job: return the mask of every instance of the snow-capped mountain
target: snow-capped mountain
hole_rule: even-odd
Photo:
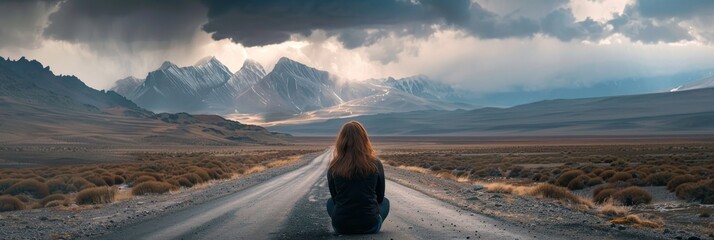
[[[698,89],[705,88],[710,88],[714,87],[714,75],[713,77],[709,77],[699,80],[687,83],[683,85],[677,87],[670,90],[671,92],[682,91]]]
[[[335,91],[336,81],[328,72],[315,69],[298,62],[285,58],[281,58],[272,71],[268,74],[260,81],[248,89],[238,97],[238,112],[243,113],[261,113],[278,117],[300,113],[332,106],[336,105],[343,102],[341,98]]]
[[[444,101],[457,101],[461,98],[454,89],[450,85],[432,80],[424,75],[416,75],[400,79],[388,78],[383,81],[384,84],[398,90],[420,97],[430,99],[436,99]]]
[[[348,81],[340,79],[328,72],[316,69],[287,58],[281,58],[268,74],[260,64],[247,59],[241,69],[233,74],[215,58],[210,57],[202,60],[193,66],[179,67],[169,62],[164,63],[161,68],[148,74],[147,79],[140,84],[141,79],[131,78],[121,79],[112,89],[133,100],[141,106],[154,111],[227,114],[254,116],[258,116],[266,121],[289,121],[296,118],[329,118],[369,114],[423,110],[450,110],[459,108],[470,109],[471,105],[460,103],[458,94],[450,85],[434,81],[423,75],[419,75],[400,79],[389,78],[360,81]]]
[[[255,61],[248,59],[244,63],[240,70],[234,73],[225,84],[219,86],[211,90],[205,100],[210,110],[222,113],[234,112],[238,103],[238,96],[266,76],[266,72],[261,64]]]
[[[132,76],[121,79],[117,81],[116,80],[115,86],[110,89],[110,90],[115,92],[130,99],[134,98],[133,93],[140,87],[144,81],[144,79],[139,79]]]
[[[225,84],[232,75],[228,68],[213,57],[209,57],[201,60],[192,66],[183,67],[179,67],[170,62],[164,62],[158,70],[149,73],[145,81],[132,94],[128,94],[131,99],[141,106],[154,111],[183,112],[200,112],[207,107],[203,100],[208,93],[215,88]]]

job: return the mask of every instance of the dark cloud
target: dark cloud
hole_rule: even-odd
[[[634,5],[634,9],[643,17],[649,18],[664,19],[670,18],[689,19],[704,16],[712,15],[714,12],[714,1],[708,0],[679,0],[675,1],[669,0],[639,0]]]
[[[677,42],[694,39],[687,28],[681,25],[679,20],[673,19],[663,19],[659,20],[652,18],[642,17],[638,7],[639,3],[638,3],[633,6],[628,6],[622,14],[617,16],[609,22],[613,27],[615,32],[618,32],[631,39],[631,40],[646,43],[656,43],[663,42],[668,43]]]
[[[168,1],[158,0],[109,0],[105,1],[85,0],[67,0],[60,4],[59,10],[49,16],[49,24],[43,33],[46,37],[54,39],[77,43],[84,43],[105,48],[109,48],[108,44],[117,44],[121,48],[149,47],[154,48],[159,48],[163,45],[171,42],[190,41],[205,21],[206,10],[200,2],[189,0]]]
[[[576,21],[571,9],[560,8],[550,13],[541,20],[541,27],[544,34],[552,36],[562,41],[570,41],[574,39],[584,39],[597,40],[606,36],[606,28],[605,24],[595,21],[590,18],[588,18],[582,21]]]
[[[2,0],[0,3],[0,48],[7,47],[14,47],[33,48],[38,46],[41,39],[41,35],[46,21],[47,16],[57,4],[58,1],[46,0],[47,1],[17,0]]]
[[[599,22],[589,18],[578,22],[570,9],[566,7],[567,0],[531,1],[527,0],[495,1],[483,0],[492,10],[470,0],[368,0],[352,1],[330,0],[179,0],[175,1],[155,0],[64,0],[57,6],[57,0],[0,0],[0,48],[9,46],[32,47],[41,42],[42,37],[75,43],[87,44],[96,50],[111,51],[168,49],[178,44],[189,46],[201,30],[210,34],[214,40],[227,39],[248,47],[283,43],[298,35],[308,37],[317,30],[337,39],[348,49],[370,46],[391,37],[427,38],[440,29],[455,29],[481,39],[528,38],[538,35],[552,36],[562,41],[597,40],[619,32],[635,41],[646,43],[673,42],[712,37],[714,32],[708,24],[714,19],[710,13],[714,12],[714,0],[640,0],[628,6],[624,12],[608,22]],[[49,15],[52,9],[58,10]]]
[[[522,37],[531,37],[540,30],[537,22],[529,18],[521,17],[502,17],[483,8],[477,3],[473,3],[470,7],[470,15],[467,21],[463,22],[455,22],[456,25],[464,29],[468,32],[478,37],[488,39],[499,38]]]
[[[359,43],[371,43],[363,30],[372,29],[393,29],[403,25],[422,24],[429,24],[446,19],[450,21],[461,21],[468,16],[467,10],[470,3],[466,0],[424,0],[418,3],[410,1],[394,0],[331,1],[315,0],[282,0],[272,1],[254,0],[236,1],[214,0],[206,0],[209,22],[202,27],[205,31],[211,33],[214,40],[228,39],[246,46],[258,46],[281,43],[290,39],[293,34],[309,35],[313,30],[336,31],[345,31],[338,34],[345,40],[347,46],[352,47]],[[384,32],[377,31],[377,35],[384,36]]]

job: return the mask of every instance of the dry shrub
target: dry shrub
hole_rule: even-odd
[[[70,179],[69,183],[75,187],[77,189],[81,190],[93,187],[96,187],[96,185],[88,181],[84,178],[79,176],[75,176]]]
[[[708,180],[702,180],[697,182],[687,183],[682,184],[676,188],[676,193],[679,198],[689,201],[698,201],[704,204],[714,204],[714,179],[710,179]]]
[[[131,191],[134,196],[150,194],[156,193],[159,194],[168,192],[176,187],[170,184],[165,182],[153,181],[147,181],[149,182],[144,182],[137,185],[133,187]]]
[[[398,168],[406,170],[420,173],[424,174],[428,174],[432,172],[428,169],[423,168],[414,166],[410,166],[400,165]]]
[[[57,200],[51,201],[44,205],[44,207],[49,208],[63,206],[68,206],[72,203],[71,202],[69,199],[65,199],[63,200]]]
[[[49,188],[50,193],[65,193],[76,192],[77,188],[73,185],[66,184],[62,179],[51,179],[46,182],[46,183]]]
[[[639,187],[632,186],[620,190],[616,192],[612,195],[613,199],[617,201],[626,206],[630,206],[650,203],[653,197],[645,190]]]
[[[125,183],[125,178],[119,175],[114,175],[114,184],[116,185]]]
[[[611,183],[620,181],[624,182],[629,180],[633,177],[632,176],[630,173],[624,172],[617,172],[609,178],[606,180]]]
[[[630,209],[631,208],[619,205],[618,206],[612,198],[609,198],[605,201],[604,201],[602,205],[598,207],[598,212],[604,215],[614,217],[620,216],[624,216],[629,213]]]
[[[571,170],[566,172],[565,172],[560,175],[556,182],[560,186],[564,186],[562,187],[568,186],[569,183],[574,179],[586,173],[581,170]]]
[[[25,205],[22,201],[17,198],[13,196],[9,196],[5,195],[4,196],[0,196],[0,212],[11,211],[20,210],[25,209]]]
[[[53,194],[44,198],[39,202],[41,206],[46,206],[46,204],[52,201],[61,200],[65,200],[67,199],[65,195],[63,194]]]
[[[567,188],[571,190],[577,190],[585,188],[585,187],[590,179],[587,175],[580,175],[568,183]]]
[[[23,180],[14,184],[9,188],[4,191],[4,194],[16,195],[20,194],[25,193],[29,194],[38,199],[44,198],[45,196],[49,195],[49,187],[44,183],[38,181],[34,179],[26,179],[28,180]]]
[[[593,178],[589,178],[589,180],[587,182],[587,186],[594,186],[599,185],[604,183],[604,180],[600,177],[591,177]]]
[[[294,162],[300,158],[299,156],[295,156],[285,159],[271,162],[267,164],[267,167],[270,168],[289,165]]]
[[[96,186],[106,186],[108,185],[104,180],[103,178],[97,175],[92,175],[94,174],[85,176],[84,177],[88,182],[90,182]]]
[[[606,181],[609,181],[609,177],[610,179],[616,172],[613,170],[605,170],[600,173],[599,176]]]
[[[692,175],[686,174],[688,175],[681,175],[673,177],[667,184],[667,189],[670,191],[675,191],[678,186],[685,183],[695,182],[698,181],[698,178]]]
[[[613,188],[606,188],[599,191],[595,193],[594,191],[593,201],[594,201],[597,203],[603,203],[611,199],[612,195],[616,193],[617,191],[617,189]]]
[[[539,182],[544,182],[550,180],[550,177],[548,175],[540,173],[535,173],[531,178],[532,181]]]
[[[134,186],[144,182],[154,181],[158,181],[157,180],[155,177],[147,175],[143,175],[135,179],[132,183]]]
[[[197,184],[203,182],[202,178],[196,174],[194,173],[190,173],[186,174],[180,176],[190,181],[192,185],[192,186]]]
[[[516,186],[511,184],[498,182],[494,182],[496,183],[486,183],[480,184],[485,187],[487,192],[496,193],[506,193],[520,195],[526,195],[532,190],[533,186]]]
[[[81,190],[76,196],[76,200],[77,204],[100,204],[109,203],[113,202],[117,191],[116,187],[111,187],[104,186],[100,187],[91,187]]]
[[[554,185],[545,183],[534,186],[516,186],[504,183],[486,183],[484,186],[488,192],[497,193],[506,193],[520,195],[540,197],[559,200],[592,207],[592,203],[579,197],[568,190],[568,189]]]
[[[109,186],[111,186],[115,185],[115,179],[113,175],[102,175],[101,177],[104,182]]]
[[[9,188],[13,185],[21,181],[21,179],[10,178],[8,179],[0,179],[0,191],[3,191]]]
[[[192,182],[185,177],[184,176],[180,176],[175,178],[176,182],[177,180],[178,186],[190,188],[191,187],[194,185]]]
[[[192,172],[199,176],[202,180],[202,182],[206,182],[212,179],[207,170],[199,167],[193,167],[192,170],[193,170]],[[265,168],[265,166],[261,166],[264,168],[263,171]]]
[[[644,180],[645,183],[652,186],[666,186],[671,179],[672,179],[673,175],[671,172],[657,172],[646,177]]]
[[[246,172],[242,173],[248,175],[246,174],[258,173],[266,170],[267,168],[265,166],[261,165],[256,165],[244,171]]]
[[[656,228],[660,228],[664,226],[664,224],[657,220],[654,220],[644,219],[637,215],[632,214],[624,217],[617,218],[610,221],[613,224],[619,224],[632,225],[636,227]]]
[[[529,195],[553,199],[563,200],[569,202],[588,206],[592,206],[592,204],[576,195],[571,192],[565,188],[549,184],[539,184],[532,189],[529,193]]]

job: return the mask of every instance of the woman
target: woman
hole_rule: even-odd
[[[340,131],[335,144],[333,158],[329,164],[327,175],[331,198],[327,202],[327,210],[332,220],[333,227],[338,234],[355,234],[378,233],[384,220],[389,212],[389,201],[384,197],[385,187],[385,182],[383,166],[380,160],[376,158],[365,128],[358,122],[353,121],[345,124]]]

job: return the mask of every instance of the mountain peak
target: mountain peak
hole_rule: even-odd
[[[208,56],[201,59],[194,64],[194,66],[199,66],[209,64],[209,63],[212,64],[221,63],[214,57],[216,56]]]
[[[279,66],[290,66],[295,65],[308,67],[306,65],[291,59],[286,57],[281,57],[277,63],[276,65],[276,69]]]
[[[159,66],[159,70],[164,70],[170,68],[174,68],[178,66],[169,61],[164,61],[160,67]]]
[[[252,59],[246,59],[243,64],[243,67],[250,66],[258,66],[262,67],[262,65],[258,62]]]

